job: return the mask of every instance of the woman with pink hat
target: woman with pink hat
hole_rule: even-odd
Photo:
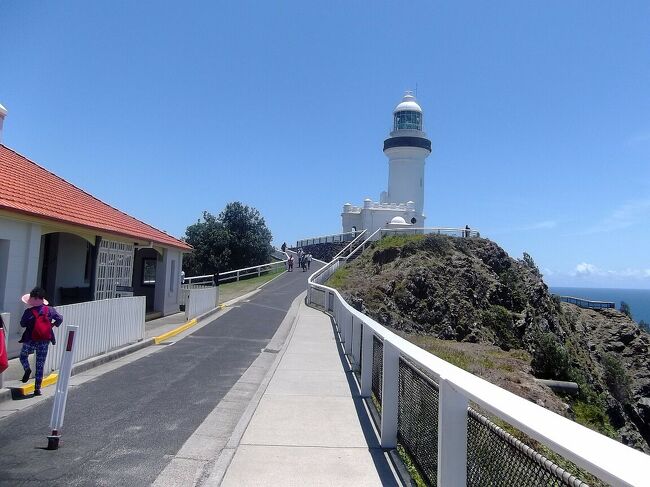
[[[22,301],[30,307],[25,310],[20,322],[21,327],[26,328],[19,343],[23,343],[20,355],[20,361],[24,371],[22,382],[28,382],[32,371],[28,360],[28,354],[35,353],[36,357],[35,389],[34,396],[41,396],[41,386],[45,362],[50,341],[54,346],[55,340],[52,327],[61,325],[63,318],[48,302],[45,298],[45,291],[37,286],[28,294],[22,295]]]

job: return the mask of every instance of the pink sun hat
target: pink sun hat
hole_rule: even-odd
[[[49,305],[49,303],[46,299],[35,297],[30,296],[30,292],[21,297],[22,302],[28,305],[28,306],[33,307],[43,305]]]

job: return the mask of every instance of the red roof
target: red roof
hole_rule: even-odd
[[[191,250],[191,246],[135,218],[112,207],[0,143],[0,209],[18,212],[51,220],[84,227],[95,230],[133,238],[139,240],[152,241],[158,244],[185,250]],[[33,189],[35,180],[47,188],[47,198],[34,198]]]

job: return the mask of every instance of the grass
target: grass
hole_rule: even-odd
[[[474,371],[482,369],[491,369],[498,368],[497,364],[489,357],[485,355],[470,353],[464,351],[448,345],[446,341],[430,336],[400,333],[408,340],[438,357],[464,370],[474,373]]]
[[[398,454],[412,479],[417,487],[427,487],[426,483],[410,456],[406,451],[402,445],[398,444],[397,449]]]
[[[219,287],[219,300],[221,304],[225,302],[243,295],[256,289],[263,284],[269,281],[285,271],[281,266],[275,269],[259,276],[228,283],[222,284]]]
[[[340,290],[344,287],[346,282],[350,275],[350,269],[344,266],[336,270],[330,277],[326,283],[326,285]]]
[[[407,242],[418,242],[424,239],[426,235],[389,235],[382,238],[374,244],[374,249],[381,250],[392,247],[400,247],[404,246]]]
[[[575,414],[575,421],[582,425],[601,433],[612,438],[616,438],[616,431],[611,424],[608,416],[604,408],[598,404],[578,400],[572,404],[572,408]]]

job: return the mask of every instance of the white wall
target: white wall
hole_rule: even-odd
[[[17,342],[20,337],[22,330],[19,324],[20,318],[25,308],[20,297],[37,285],[39,255],[41,236],[41,226],[36,224],[11,220],[0,217],[0,240],[8,241],[8,249],[1,253],[5,257],[5,262],[0,262],[0,280],[4,280],[4,287],[0,286],[4,291],[0,296],[0,311],[5,311],[11,313],[11,323],[9,331],[9,350],[10,356],[16,356],[20,348]]]
[[[398,147],[387,149],[385,153],[389,159],[389,174],[387,202],[392,203],[406,203],[412,200],[415,204],[416,213],[420,215],[423,213],[424,195],[424,169],[426,157],[430,154],[428,150],[414,147]]]
[[[175,249],[165,248],[162,255],[157,262],[156,275],[156,280],[154,304],[154,310],[159,311],[166,315],[178,312],[180,303],[179,299],[180,277],[180,273],[182,265],[182,251]]]

